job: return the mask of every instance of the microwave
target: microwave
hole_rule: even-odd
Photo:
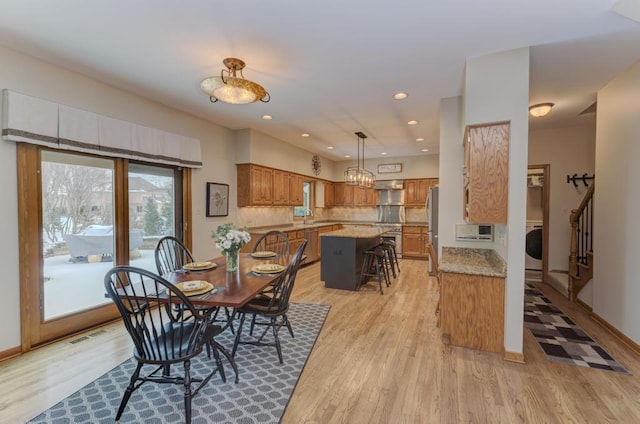
[[[456,241],[482,241],[493,242],[493,224],[456,224]]]

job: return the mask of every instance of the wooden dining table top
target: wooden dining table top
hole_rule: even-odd
[[[179,270],[163,275],[165,279],[173,284],[188,281],[207,281],[214,286],[213,292],[188,297],[195,306],[210,307],[241,307],[277,279],[280,274],[256,274],[251,271],[257,265],[265,263],[275,263],[286,267],[289,261],[289,257],[269,258],[254,258],[248,253],[240,253],[238,270],[233,272],[227,272],[226,265],[226,258],[222,256],[211,259],[210,262],[215,263],[215,267],[211,269],[192,271]]]

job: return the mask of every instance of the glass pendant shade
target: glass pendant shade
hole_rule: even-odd
[[[270,100],[270,95],[262,86],[243,77],[242,73],[245,63],[239,59],[231,58],[227,58],[223,62],[227,69],[223,69],[220,76],[214,76],[204,79],[201,83],[201,88],[205,93],[209,95],[211,102],[215,102],[219,101],[231,104],[246,104],[255,102],[259,100],[266,103]],[[239,71],[240,77],[236,76]]]

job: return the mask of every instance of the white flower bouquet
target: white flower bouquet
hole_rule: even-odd
[[[233,223],[227,223],[217,227],[217,231],[212,233],[212,238],[214,238],[216,248],[220,249],[223,255],[234,255],[238,253],[242,247],[246,245],[251,240],[251,236],[246,227],[240,230],[237,229]]]

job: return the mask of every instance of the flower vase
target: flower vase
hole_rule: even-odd
[[[239,258],[239,251],[234,251],[236,252],[228,252],[226,255],[226,268],[227,272],[234,272],[238,270]]]

